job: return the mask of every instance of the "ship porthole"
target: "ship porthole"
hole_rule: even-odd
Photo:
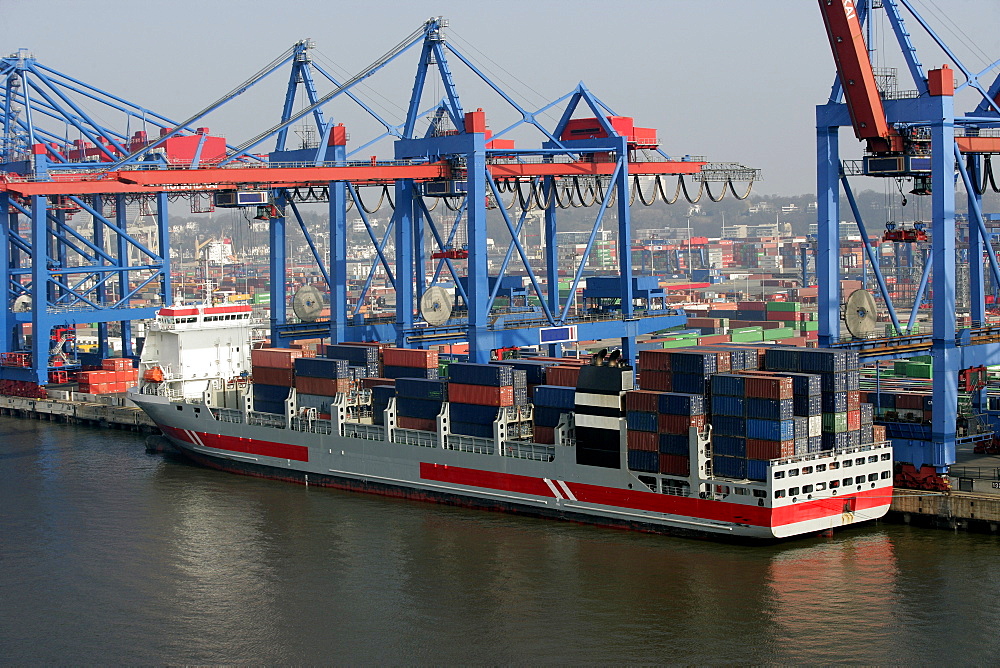
[[[794,497],[791,499],[793,503],[797,502],[797,497]]]
[[[832,493],[833,496],[836,496],[837,494],[837,490],[833,490]]]

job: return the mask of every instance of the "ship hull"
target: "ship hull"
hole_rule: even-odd
[[[664,494],[651,491],[630,471],[577,464],[572,447],[558,447],[551,461],[513,458],[493,453],[464,451],[279,428],[216,419],[208,406],[170,401],[162,397],[134,394],[131,398],[149,414],[179,451],[198,464],[224,471],[279,480],[396,497],[665,534],[768,540],[827,530],[886,514],[892,487],[874,486],[852,492],[849,511],[846,496],[772,508],[761,501],[736,497],[734,501]]]

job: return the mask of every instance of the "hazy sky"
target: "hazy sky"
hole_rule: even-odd
[[[717,162],[738,162],[764,170],[757,193],[806,194],[815,191],[814,107],[827,99],[835,70],[816,0],[619,0],[389,1],[289,0],[285,2],[215,0],[156,2],[144,0],[0,0],[0,51],[6,54],[24,46],[46,65],[181,121],[238,85],[301,38],[314,39],[316,61],[345,79],[382,55],[432,15],[449,18],[448,39],[524,103],[535,108],[568,92],[581,80],[619,114],[633,116],[639,126],[657,128],[662,147],[672,155],[696,154]],[[996,0],[914,0],[916,6],[969,67],[978,71],[1000,55],[1000,2]],[[278,119],[287,75],[284,70],[201,123],[237,144],[272,126]],[[398,123],[409,96],[418,51],[410,50],[390,68],[372,78],[363,94]],[[464,109],[485,108],[490,128],[498,132],[514,118],[504,102],[470,79],[471,73],[455,58],[451,61]],[[352,106],[335,103],[327,112],[347,124],[353,147],[375,137],[379,131]],[[925,67],[938,66],[948,60],[927,42],[915,22],[908,23]],[[887,34],[880,55],[885,64],[898,64],[894,43]],[[842,131],[844,154],[858,149],[849,129]],[[440,87],[430,86],[425,106],[443,93]],[[537,139],[517,136],[519,147],[537,146]],[[385,144],[370,152],[391,158],[391,147]],[[121,125],[112,113],[103,122]]]

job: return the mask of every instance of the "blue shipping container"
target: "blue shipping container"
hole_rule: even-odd
[[[668,434],[659,434],[659,453],[664,454],[688,456],[690,453],[690,444],[688,435]]]
[[[547,427],[557,427],[562,414],[572,412],[572,408],[568,409],[558,407],[540,406],[535,404],[534,411],[534,424],[538,426]]]
[[[659,394],[659,411],[664,414],[671,415],[683,415],[687,416],[702,415],[705,413],[705,398],[701,393],[687,394],[676,392],[664,392]]]
[[[714,374],[711,379],[711,391],[714,396],[723,395],[737,397],[743,397],[745,394],[745,376],[730,374]]]
[[[711,422],[713,433],[717,434],[730,436],[745,437],[747,432],[746,421],[744,418],[725,416],[714,416]]]
[[[512,386],[514,382],[514,370],[512,366],[502,365],[463,363],[453,363],[448,366],[448,377],[450,382],[464,384],[490,386]]]
[[[769,462],[764,460],[746,459],[746,478],[751,480],[762,481],[767,480],[767,473]]]
[[[486,423],[450,422],[450,429],[452,433],[457,434],[486,438],[492,438],[494,435],[492,422]]]
[[[304,357],[294,359],[294,368],[296,375],[319,378],[338,379],[349,378],[349,365],[347,360],[326,358],[322,357],[310,358]]]
[[[746,402],[742,396],[713,395],[711,398],[712,415],[743,417],[746,411]],[[712,380],[719,378],[717,374]]]
[[[626,415],[626,420],[627,428],[633,431],[656,432],[658,431],[657,417],[655,413],[651,413],[635,411],[629,411]]]
[[[408,397],[400,397],[398,396],[396,400],[396,411],[398,415],[415,418],[428,419],[434,419],[441,411],[442,402],[435,400],[419,399]]]
[[[289,397],[290,388],[285,386],[268,385],[264,384],[254,383],[253,388],[253,394],[254,400],[261,400],[273,402],[277,401],[282,402]]]
[[[472,422],[492,424],[495,420],[500,410],[496,407],[451,402],[450,407],[450,414],[452,421],[459,417],[462,422]]]
[[[407,378],[399,378],[395,385],[397,396],[431,400],[442,401],[447,401],[447,381],[418,378]]]
[[[706,375],[699,373],[681,373],[675,371],[672,376],[672,387],[674,392],[689,394],[703,394],[705,390],[706,380]]]
[[[712,440],[712,446],[714,454],[738,457],[746,457],[746,442],[745,438],[731,436],[713,435]]]
[[[716,476],[738,479],[746,479],[747,467],[747,459],[734,457],[720,456],[713,456],[713,471]]]
[[[575,404],[575,388],[549,385],[539,385],[534,388],[533,403],[537,406],[555,407],[564,409],[567,411],[572,411]]]
[[[749,438],[779,441],[786,440],[794,439],[794,421],[790,419],[784,420],[770,420],[751,418],[746,419],[746,434]]]
[[[771,399],[751,397],[746,400],[745,414],[749,417],[771,420],[783,420],[792,419],[794,414],[794,399]]]
[[[658,473],[659,463],[658,453],[653,452],[629,450],[627,453],[629,470],[653,473]]]

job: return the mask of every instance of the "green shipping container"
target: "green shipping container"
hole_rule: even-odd
[[[847,412],[828,413],[824,412],[822,415],[822,431],[828,433],[841,433],[847,431]]]
[[[754,331],[737,333],[734,331],[731,335],[731,341],[734,343],[751,343],[763,341],[764,339],[763,330],[759,331]]]
[[[908,367],[909,363],[907,359],[893,361],[893,374],[897,376],[908,376]]]
[[[766,311],[797,312],[801,311],[801,302],[766,302]]]
[[[921,378],[930,379],[932,376],[932,364],[920,362],[911,362],[907,364],[906,376],[913,378]]]
[[[791,327],[783,327],[767,330],[763,333],[765,340],[772,340],[788,338],[795,336],[797,332]]]

